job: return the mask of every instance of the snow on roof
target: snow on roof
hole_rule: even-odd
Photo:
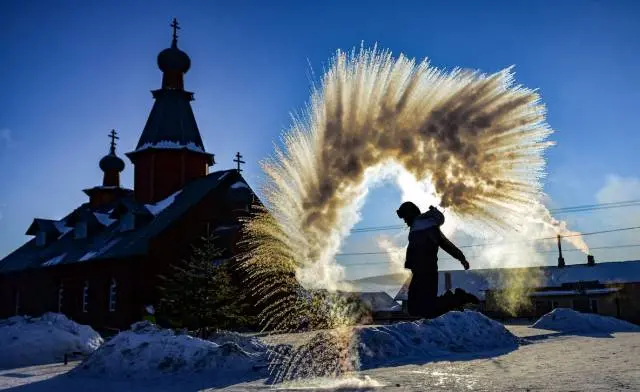
[[[241,181],[238,181],[232,185],[231,186],[230,188],[234,189],[238,189],[243,188],[250,189],[250,188],[246,183]]]
[[[66,254],[67,253],[63,253],[63,254],[56,256],[48,260],[41,265],[43,266],[53,266],[59,263],[65,258]]]
[[[164,140],[159,142],[153,143],[148,142],[144,144],[134,151],[137,152],[144,150],[153,148],[160,149],[184,149],[196,152],[205,153],[204,149],[198,146],[194,143],[190,142],[186,144],[181,144],[175,141]]]
[[[154,204],[145,204],[145,207],[155,216],[162,212],[162,211],[168,207],[174,202],[177,195],[181,193],[181,189],[166,198]]]
[[[540,279],[532,279],[528,287],[534,289],[548,287],[560,287],[564,284],[591,281],[598,281],[604,284],[640,282],[640,260],[632,261],[598,263],[592,267],[584,264],[576,265],[569,265],[563,268],[555,266],[521,268],[529,273],[537,274]],[[506,288],[509,283],[509,274],[518,269],[512,268],[498,268],[491,269],[439,271],[439,287],[438,294],[442,295],[445,291],[445,273],[450,274],[452,289],[460,288],[476,296],[482,300],[486,290]],[[406,301],[409,279],[405,283],[396,296],[395,300]]]
[[[99,222],[104,226],[106,227],[110,225],[116,221],[116,220],[110,218],[108,213],[102,213],[94,212],[94,215]]]
[[[60,234],[58,237],[58,239],[62,238],[66,233],[70,232],[73,228],[65,226],[66,221],[60,220],[62,221],[54,221],[53,223]]]
[[[583,292],[576,290],[549,290],[547,291],[541,291],[533,292],[528,295],[531,297],[535,297],[558,296],[564,296],[579,295]],[[603,289],[589,289],[584,291],[585,294],[590,295],[606,294],[616,292],[620,290],[619,288],[605,288]]]
[[[93,251],[89,251],[80,258],[79,261],[86,261],[93,258],[96,254],[98,252]]]
[[[116,244],[122,239],[122,237],[118,237],[108,242],[103,246],[98,249],[90,251],[84,254],[78,261],[86,261],[96,257],[99,256],[104,253]]]

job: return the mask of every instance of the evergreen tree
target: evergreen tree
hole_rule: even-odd
[[[171,266],[171,273],[160,277],[163,281],[161,289],[162,293],[159,308],[160,315],[168,321],[174,327],[186,328],[190,330],[197,330],[202,337],[207,329],[229,329],[246,327],[252,324],[248,300],[240,285],[234,277],[232,259],[222,259],[223,252],[215,246],[215,237],[203,237],[201,246],[194,246],[191,254],[188,259]]]

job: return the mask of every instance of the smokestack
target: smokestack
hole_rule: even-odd
[[[444,273],[445,277],[445,291],[451,290],[452,288],[451,274],[450,272],[446,272]]]
[[[593,255],[587,255],[587,265],[590,266],[594,266],[595,264],[595,259]]]
[[[557,237],[557,242],[559,253],[558,262],[558,266],[559,268],[563,268],[565,267],[565,263],[564,259],[562,255],[561,241],[561,237],[559,234]]]

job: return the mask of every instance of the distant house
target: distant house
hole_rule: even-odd
[[[158,55],[158,65],[163,73],[161,88],[152,92],[155,101],[135,150],[126,154],[134,166],[134,190],[121,187],[119,176],[126,164],[116,155],[115,132],[110,135],[112,139],[109,153],[101,159],[99,165],[104,174],[102,184],[85,190],[89,200],[61,219],[34,219],[26,232],[32,239],[0,260],[0,318],[21,314],[38,314],[48,311],[61,312],[78,322],[100,328],[125,328],[142,318],[145,306],[156,303],[159,296],[159,274],[166,274],[171,264],[188,255],[192,244],[204,235],[216,234],[224,258],[233,255],[239,234],[240,218],[247,215],[258,201],[238,170],[209,172],[215,157],[206,151],[191,107],[193,93],[184,90],[183,79],[191,64],[189,57],[177,47],[177,38],[174,34],[173,44]],[[46,192],[41,196],[46,200]]]
[[[377,292],[359,292],[358,296],[361,302],[372,312],[391,311],[399,310],[401,305],[392,298],[388,293],[381,291]]]
[[[499,300],[513,282],[513,276],[521,277],[529,306],[519,309],[517,317],[538,317],[558,307],[565,307],[584,312],[591,312],[616,317],[640,324],[640,260],[634,261],[598,263],[577,265],[518,268],[439,271],[439,295],[450,289],[460,288],[477,296],[481,301],[481,310],[489,314],[506,317],[499,305]],[[409,277],[394,299],[400,301],[406,311],[408,285],[410,281]]]

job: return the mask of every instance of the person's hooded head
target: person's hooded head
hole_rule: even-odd
[[[399,217],[404,220],[410,228],[418,217],[421,223],[421,226],[438,227],[442,225],[445,220],[444,215],[436,208],[430,205],[428,211],[422,214],[419,208],[412,202],[404,202],[396,212]]]
[[[410,228],[416,217],[418,217],[421,213],[420,209],[412,202],[403,202],[400,206],[396,212],[399,218],[403,219]]]

